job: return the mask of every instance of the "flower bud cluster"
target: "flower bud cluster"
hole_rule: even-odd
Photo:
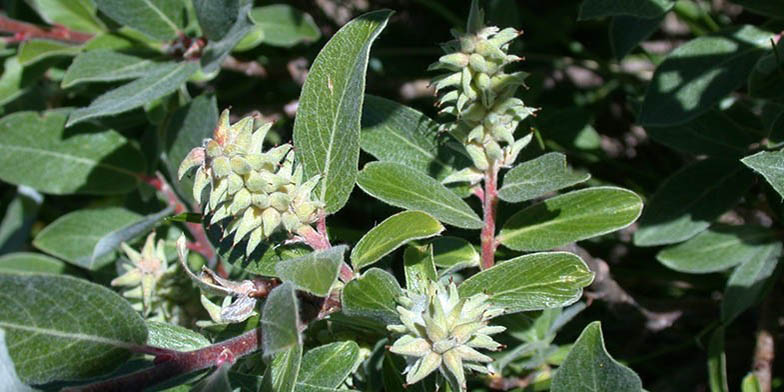
[[[254,118],[246,117],[233,124],[229,125],[229,113],[226,109],[221,115],[213,137],[204,141],[203,146],[194,148],[180,165],[178,174],[180,178],[193,167],[198,167],[194,180],[193,193],[194,199],[205,203],[205,213],[212,214],[210,225],[229,218],[229,223],[225,226],[224,237],[234,233],[234,245],[247,237],[246,254],[250,254],[262,241],[277,231],[292,233],[304,226],[312,225],[317,219],[317,210],[322,207],[322,203],[311,200],[311,192],[320,178],[314,177],[303,182],[303,167],[294,161],[294,152],[291,144],[284,144],[266,151],[262,151],[263,141],[272,123],[256,126]],[[203,190],[209,185],[211,191],[202,199]]]
[[[111,286],[123,286],[129,288],[122,294],[127,298],[141,300],[141,306],[140,310],[146,316],[150,314],[154,308],[158,308],[165,300],[165,296],[171,285],[167,284],[166,278],[172,276],[177,265],[168,266],[164,249],[164,240],[160,239],[155,243],[155,232],[149,234],[142,249],[141,253],[135,250],[123,242],[121,246],[130,263],[122,264],[121,268],[125,270],[123,274],[111,281]],[[137,302],[133,307],[139,307]]]
[[[466,33],[452,32],[455,39],[443,45],[445,54],[429,68],[447,72],[437,77],[432,82],[439,97],[437,105],[444,108],[440,112],[456,117],[453,122],[446,124],[445,128],[464,144],[474,164],[474,168],[444,182],[469,181],[478,183],[482,172],[495,163],[505,166],[512,165],[520,151],[531,139],[530,135],[517,140],[513,135],[520,121],[533,114],[536,109],[526,106],[523,101],[513,96],[528,75],[524,72],[505,73],[504,67],[522,58],[507,53],[510,42],[519,36],[522,32],[512,28],[501,29],[491,26],[484,26],[482,11],[478,9],[477,2],[473,2]]]
[[[487,295],[479,293],[467,298],[460,298],[456,285],[450,282],[447,286],[431,280],[422,293],[406,289],[406,294],[397,300],[401,305],[396,308],[403,325],[391,325],[387,327],[390,331],[402,334],[389,349],[393,353],[405,356],[408,361],[406,383],[411,384],[418,382],[437,369],[452,385],[454,391],[465,391],[466,387],[464,368],[483,373],[491,373],[486,364],[494,360],[476,350],[481,349],[496,351],[504,347],[489,336],[505,331],[505,326],[488,326],[489,320],[503,313],[503,309],[491,306]]]

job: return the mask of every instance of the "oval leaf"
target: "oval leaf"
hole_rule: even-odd
[[[353,370],[359,355],[359,346],[353,340],[343,342],[337,342],[317,347],[310,350],[303,356],[299,374],[297,378],[296,392],[315,392],[336,391]]]
[[[25,185],[45,193],[58,194],[117,194],[129,192],[138,185],[139,175],[145,171],[144,158],[138,150],[130,145],[123,136],[112,130],[98,131],[92,126],[85,126],[77,132],[65,132],[64,127],[67,111],[49,111],[40,116],[34,112],[18,112],[0,119],[0,148],[3,152],[0,156],[0,179],[9,183]]]
[[[770,185],[784,198],[784,152],[780,151],[774,152],[769,152],[763,151],[756,154],[746,157],[741,160],[744,164],[763,176]]]
[[[42,254],[29,252],[18,252],[5,255],[0,258],[0,272],[35,273],[60,274],[64,272],[66,268],[66,264],[59,260]]]
[[[289,282],[286,282],[276,287],[268,296],[264,305],[261,319],[263,350],[264,355],[268,355],[291,349],[297,346],[301,346],[301,337],[299,331],[299,313],[298,304],[293,284]]]
[[[111,371],[130,357],[129,347],[146,343],[147,335],[145,323],[128,302],[112,291],[99,285],[67,276],[0,274],[0,328],[5,329],[9,351],[21,379],[26,383],[40,384],[55,380],[82,379],[103,374]]]
[[[297,157],[303,162],[307,178],[320,174],[321,180],[314,192],[316,198],[325,202],[327,213],[334,213],[345,205],[356,181],[359,153],[360,119],[364,94],[366,71],[371,44],[384,28],[392,12],[384,10],[372,12],[359,16],[341,28],[322,49],[311,67],[301,93],[293,134],[294,143],[297,147]]]
[[[424,211],[441,221],[454,226],[471,229],[478,229],[482,227],[483,223],[472,209],[462,199],[433,178],[398,163],[384,162],[371,162],[365,166],[358,176],[357,183],[365,192],[391,205],[407,209]]]
[[[661,263],[674,270],[689,273],[705,273],[721,271],[747,261],[759,252],[761,248],[768,248],[775,239],[773,232],[763,227],[749,225],[743,226],[733,226],[717,225],[683,243],[663,249],[656,256]]]
[[[447,272],[453,271],[464,268],[479,266],[480,260],[480,256],[472,244],[462,238],[445,236],[437,238],[431,241],[433,248],[433,260],[435,265],[439,267],[448,269]]]
[[[305,42],[312,42],[318,40],[321,36],[320,30],[310,15],[285,4],[275,4],[272,5],[254,8],[250,13],[251,19],[255,22],[256,28],[262,32],[264,44],[281,47],[290,47]]]
[[[179,351],[193,351],[210,345],[211,343],[207,338],[200,334],[189,329],[163,322],[147,320],[148,336],[146,344],[150,346]]]
[[[757,253],[734,270],[728,281],[721,307],[721,320],[724,325],[728,325],[739,315],[758,301],[761,295],[770,285],[769,279],[775,275],[775,270],[782,252],[782,245],[779,241],[764,247],[758,247]]]
[[[469,278],[459,286],[459,292],[462,297],[468,297],[475,294],[484,293],[490,296],[490,302],[497,306],[504,308],[507,313],[527,311],[567,306],[577,301],[582,294],[582,288],[587,286],[592,282],[594,275],[579,256],[567,252],[550,252],[525,255],[502,262]]]
[[[385,324],[391,324],[399,321],[398,314],[396,310],[397,298],[403,293],[395,277],[383,270],[375,268],[371,268],[359,277],[348,282],[342,292],[342,311],[348,316],[363,317],[378,320]]]
[[[374,263],[401,246],[413,240],[427,238],[437,235],[443,231],[444,227],[438,221],[428,214],[418,211],[404,211],[388,218],[365,234],[351,251],[351,261],[355,271]]]
[[[716,110],[711,110],[703,115],[683,125],[671,127],[646,127],[647,134],[654,140],[669,147],[694,155],[706,155],[720,157],[739,156],[747,151],[750,144],[758,141],[758,137],[737,125],[731,118],[724,113]]]
[[[174,39],[179,32],[178,21],[183,10],[183,0],[95,0],[96,4],[99,10],[120,24],[129,26],[155,39],[164,40]]]
[[[499,242],[512,249],[530,251],[551,249],[574,242],[619,230],[631,224],[639,217],[642,210],[642,201],[635,193],[621,188],[609,187],[596,187],[575,191],[554,197],[529,207],[513,215],[504,225],[498,237]]]
[[[333,285],[337,280],[339,271],[343,261],[343,255],[348,248],[346,245],[339,245],[326,250],[317,250],[301,257],[288,259],[278,262],[275,266],[275,270],[279,278],[284,281],[290,281],[300,290],[306,291],[317,296],[324,297],[328,295]]]
[[[64,75],[60,87],[67,88],[84,82],[103,82],[127,80],[141,77],[153,73],[157,73],[162,68],[170,67],[170,63],[153,61],[145,58],[104,49],[98,49],[82,53],[75,58]]]
[[[573,346],[553,378],[551,388],[551,392],[585,392],[602,391],[635,392],[642,391],[642,383],[639,377],[634,371],[618,362],[610,356],[605,347],[600,322],[596,321],[588,325],[583,331]]]
[[[562,154],[553,152],[523,163],[515,167],[504,175],[502,188],[498,191],[498,195],[502,200],[513,203],[520,202],[536,198],[555,191],[586,181],[590,178],[590,174],[572,171],[567,165],[566,156]]]

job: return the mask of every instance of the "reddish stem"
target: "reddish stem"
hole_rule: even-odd
[[[93,38],[92,34],[78,32],[65,28],[64,26],[56,25],[50,28],[42,28],[32,24],[12,19],[0,13],[0,31],[15,34],[6,42],[19,42],[35,38],[39,38],[81,44]]]
[[[155,366],[123,376],[83,386],[70,388],[63,390],[72,392],[81,391],[138,391],[178,376],[227,363],[233,363],[236,359],[257,351],[261,346],[261,329],[257,328],[236,337],[198,350],[186,352],[173,351],[157,355],[154,362]]]
[[[494,163],[485,171],[483,199],[482,197],[483,206],[484,224],[481,233],[481,238],[482,258],[480,267],[484,270],[490,268],[494,265],[494,257],[497,244],[495,238],[495,224],[498,200],[497,189],[497,182],[498,168]]]

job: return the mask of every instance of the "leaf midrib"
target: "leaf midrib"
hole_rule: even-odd
[[[67,154],[54,151],[39,149],[23,146],[8,144],[0,144],[4,148],[19,150],[23,152],[34,152],[57,157],[66,160],[72,160],[87,165],[94,164],[91,166],[99,166],[137,178],[138,174],[117,166],[111,165],[87,158]]]
[[[105,344],[123,348],[132,348],[136,345],[126,342],[107,338],[102,336],[67,332],[53,329],[37,327],[38,326],[29,326],[6,322],[7,321],[0,321],[0,327],[19,330],[61,338],[87,341],[99,344]]]

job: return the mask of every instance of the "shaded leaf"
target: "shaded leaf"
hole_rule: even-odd
[[[298,330],[299,324],[298,304],[293,285],[289,282],[286,282],[276,287],[268,296],[264,305],[261,319],[263,351],[264,355],[268,355],[289,350],[295,347],[301,346],[301,337]]]
[[[592,282],[594,275],[580,257],[567,252],[550,252],[529,254],[501,262],[486,270],[479,272],[463,282],[459,287],[460,296],[466,298],[477,293],[484,293],[490,296],[490,302],[497,306],[504,308],[507,313],[536,310],[566,306],[577,301],[582,294],[582,289]]]
[[[150,346],[168,349],[178,351],[191,351],[205,347],[210,345],[211,343],[206,337],[194,331],[180,326],[152,320],[147,320],[148,335],[146,344]]]
[[[422,246],[410,245],[405,249],[403,258],[404,262],[404,271],[406,279],[406,289],[413,292],[426,293],[428,282],[437,281],[438,277],[433,258],[433,248],[432,244]]]
[[[231,27],[223,36],[220,40],[210,41],[204,50],[201,59],[202,72],[208,74],[216,72],[234,47],[244,38],[254,25],[249,15],[253,1],[242,0],[238,9],[234,24]]]
[[[631,224],[639,217],[642,210],[642,201],[635,193],[621,188],[609,187],[596,187],[575,191],[548,199],[542,202],[526,208],[512,216],[503,226],[497,238],[500,243],[512,249],[529,251],[550,249],[574,242],[619,230]]]
[[[708,373],[710,389],[713,392],[729,392],[728,387],[726,365],[726,356],[724,351],[725,335],[723,326],[716,328],[711,336],[708,346]]]
[[[61,274],[67,269],[65,263],[59,260],[42,254],[29,252],[15,252],[0,257],[0,272],[34,273]]]
[[[231,366],[230,364],[223,364],[219,366],[208,375],[195,384],[190,390],[190,392],[233,392],[228,375],[228,371]]]
[[[4,151],[0,156],[0,179],[13,184],[25,185],[42,192],[54,194],[112,194],[125,193],[135,188],[139,180],[138,176],[145,171],[144,160],[140,152],[121,135],[113,130],[95,131],[93,126],[84,126],[78,129],[82,132],[65,131],[64,127],[67,111],[45,111],[41,116],[34,112],[18,112],[0,119],[0,147]]]
[[[784,46],[777,44],[775,50],[761,57],[757,63],[749,76],[748,83],[748,91],[750,95],[759,98],[776,100],[784,97],[784,64],[781,62],[784,55]]]
[[[737,267],[729,278],[721,306],[721,320],[724,325],[728,325],[740,314],[757,302],[766,288],[771,283],[769,279],[773,276],[782,251],[782,245],[779,241],[764,247],[760,247],[752,257]]]
[[[645,126],[664,126],[682,124],[698,116],[708,110],[722,98],[744,83],[749,73],[765,50],[770,48],[771,33],[747,25],[733,30],[696,38],[682,45],[669,54],[665,60],[658,66],[647,90],[638,119],[639,123]]]
[[[39,384],[54,380],[82,379],[108,373],[130,357],[129,347],[145,343],[147,336],[147,330],[144,322],[128,302],[112,291],[102,286],[68,276],[0,274],[0,328],[5,329],[9,352],[21,379],[26,383]]]
[[[165,96],[177,90],[193,74],[198,70],[198,63],[186,61],[178,63],[170,63],[165,67],[161,67],[143,77],[112,90],[98,97],[87,107],[74,110],[69,117],[67,127],[89,119],[108,116],[125,112],[141,107],[150,102]]]
[[[382,269],[371,268],[359,277],[348,282],[342,292],[342,311],[349,316],[372,318],[388,324],[399,322],[396,308],[397,304],[396,300],[402,293],[400,286],[392,275]]]
[[[693,273],[704,273],[721,271],[739,264],[746,262],[764,249],[770,248],[775,238],[774,233],[767,228],[750,225],[736,226],[716,225],[685,242],[664,249],[657,254],[657,259],[669,268],[682,272]]]
[[[420,172],[397,163],[385,162],[372,162],[367,164],[359,174],[356,182],[362,190],[374,197],[394,206],[408,209],[424,211],[442,222],[459,227],[473,229],[478,229],[482,227],[482,222],[473,210],[458,196],[446,188],[436,180]]]
[[[302,345],[297,344],[281,352],[276,353],[270,365],[265,372],[261,392],[293,392],[295,389],[302,359],[302,354],[303,350]]]
[[[202,31],[209,40],[219,40],[224,37],[234,24],[239,16],[240,0],[226,0],[222,1],[204,0],[194,0],[193,5]]]
[[[64,26],[72,30],[87,33],[99,33],[107,28],[96,15],[96,8],[94,2],[90,0],[71,0],[67,1],[57,0],[31,0],[27,2],[40,14],[43,20],[52,25],[57,24]]]
[[[639,222],[639,227],[634,236],[634,243],[638,246],[651,246],[681,242],[692,237],[706,229],[710,223],[736,204],[753,183],[753,175],[736,161],[710,158],[688,165],[664,181],[648,203],[646,210]]]
[[[365,234],[351,251],[351,261],[355,271],[374,263],[401,246],[413,240],[427,238],[437,235],[444,230],[443,225],[431,216],[419,211],[403,211],[388,218]]]
[[[171,67],[171,62],[156,62],[150,59],[144,58],[107,49],[98,49],[84,52],[78,55],[67,69],[61,83],[61,88],[68,88],[81,83],[92,82],[105,82],[127,80],[142,77],[152,73],[158,73],[162,69]]]
[[[19,186],[16,195],[11,201],[6,209],[5,214],[0,222],[0,254],[3,254],[20,250],[24,247],[29,236],[31,228],[38,214],[39,207],[43,201],[43,196],[31,188],[24,186]]]
[[[581,334],[553,378],[551,388],[553,392],[611,391],[618,392],[635,392],[642,391],[642,384],[640,378],[634,371],[618,362],[610,356],[605,347],[600,322],[596,321],[588,325]]]
[[[784,7],[782,7],[781,2],[777,0],[729,0],[732,2],[743,6],[745,10],[751,11],[767,17],[784,18]]]
[[[300,96],[293,137],[297,150],[298,157],[304,165],[306,178],[320,174],[321,180],[314,192],[315,198],[326,202],[326,213],[334,213],[344,206],[352,190],[357,177],[359,152],[360,118],[364,94],[366,72],[371,44],[384,28],[392,12],[384,10],[361,15],[342,27],[321,50],[310,69]]]
[[[448,269],[448,271],[452,271],[463,268],[479,266],[480,260],[480,255],[470,243],[462,238],[445,236],[432,240],[434,262],[436,266]]]
[[[567,165],[566,156],[560,153],[552,152],[516,166],[506,173],[503,178],[503,185],[498,192],[498,197],[505,201],[514,203],[533,199],[558,190],[586,181],[590,178],[590,174],[583,172],[574,172]]]
[[[154,39],[163,40],[175,39],[180,30],[178,23],[181,19],[184,5],[182,0],[94,0],[99,10],[121,25],[126,25],[137,30]]]
[[[157,213],[148,215],[128,225],[108,233],[100,238],[93,249],[89,264],[96,264],[103,257],[119,247],[122,242],[127,242],[143,234],[148,232],[152,229],[165,217],[169,215],[174,211],[174,207],[170,206]]]
[[[300,392],[322,392],[336,390],[352,372],[359,356],[359,346],[353,341],[332,343],[314,348],[308,351],[302,359],[299,375],[297,379],[295,391]]]
[[[312,42],[318,40],[321,36],[320,30],[310,15],[285,4],[275,4],[266,6],[254,8],[250,13],[251,18],[255,23],[254,29],[260,30],[263,34],[263,43],[271,46],[290,47],[302,43]]]
[[[750,144],[758,141],[758,137],[740,127],[726,114],[715,110],[711,110],[703,115],[682,125],[670,127],[646,127],[646,133],[655,141],[683,152],[695,155],[707,155],[723,158],[742,155],[747,151]]]
[[[27,66],[49,57],[62,56],[74,56],[81,52],[81,47],[56,41],[40,39],[32,39],[23,42],[19,50],[19,54],[18,58],[21,65]]]
[[[610,24],[610,45],[615,58],[619,60],[622,59],[638,46],[639,43],[645,40],[658,30],[666,14],[662,14],[661,16],[653,18],[643,18],[621,15],[612,17]]]
[[[349,247],[345,245],[340,245],[324,250],[317,250],[301,257],[288,259],[278,262],[275,266],[275,270],[279,278],[284,281],[290,281],[300,290],[306,291],[317,296],[324,297],[328,295],[330,290],[337,280],[339,271],[343,261],[343,255]]]
[[[762,151],[758,153],[741,159],[744,164],[763,176],[770,185],[784,198],[784,152],[780,151],[772,152]]]
[[[674,6],[675,2],[671,0],[637,0],[633,1],[619,0],[584,0],[581,6],[578,19],[583,20],[598,18],[609,16],[617,16],[621,15],[642,18],[653,18],[660,17]]]

